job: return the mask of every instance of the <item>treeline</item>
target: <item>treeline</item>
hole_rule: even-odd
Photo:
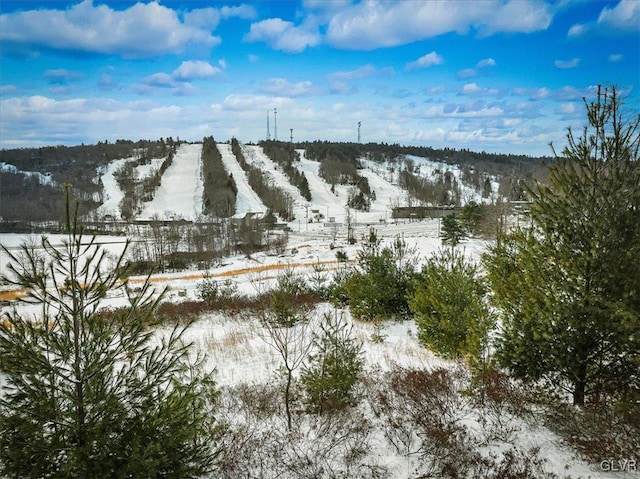
[[[277,141],[261,141],[260,145],[271,160],[282,167],[290,182],[294,186],[299,190],[301,194],[307,201],[311,201],[311,194],[306,176],[297,169],[294,165],[294,161],[300,161],[299,153],[294,150],[293,145]]]
[[[204,186],[203,201],[203,205],[205,214],[221,218],[234,216],[236,209],[237,187],[232,174],[228,174],[225,169],[222,161],[222,157],[217,147],[217,144],[213,136],[203,138],[203,147],[201,156],[202,160],[202,173]]]
[[[232,138],[231,143],[232,150],[238,162],[246,173],[249,184],[269,210],[276,213],[284,220],[288,222],[294,220],[293,207],[293,198],[287,192],[276,186],[270,178],[263,171],[247,162],[240,144],[236,138]]]

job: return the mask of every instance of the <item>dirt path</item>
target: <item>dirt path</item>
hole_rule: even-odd
[[[190,281],[202,279],[206,277],[211,278],[233,278],[250,274],[257,274],[272,271],[278,271],[290,268],[300,268],[317,266],[336,265],[340,263],[336,260],[329,260],[319,261],[306,262],[281,263],[253,266],[215,273],[187,273],[174,276],[152,275],[149,281],[153,284],[171,283],[183,281]],[[0,301],[10,301],[27,297],[24,289],[6,289],[0,291]],[[134,284],[143,284],[146,278],[138,276],[129,278],[129,283]]]

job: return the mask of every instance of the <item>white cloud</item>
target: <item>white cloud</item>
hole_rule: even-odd
[[[271,18],[252,24],[249,31],[244,37],[244,41],[249,42],[266,42],[271,48],[290,53],[300,53],[308,47],[316,46],[320,43],[321,39],[316,27],[308,26],[301,26],[297,27],[291,22],[276,18]]]
[[[497,65],[496,61],[492,58],[485,58],[487,59],[480,60],[476,65],[477,68],[481,68],[492,67]]]
[[[458,71],[456,75],[456,79],[466,79],[478,76],[484,72],[487,68],[492,67],[497,65],[496,61],[492,58],[481,59],[476,65],[475,68],[468,68]]]
[[[557,107],[556,112],[566,116],[571,116],[575,114],[579,111],[575,103],[562,103]],[[581,109],[580,112],[581,114]]]
[[[89,99],[81,98],[56,100],[42,96],[0,99],[0,108],[3,113],[3,121],[0,125],[0,135],[3,147],[26,145],[73,144],[109,139],[130,138],[133,131],[141,138],[155,138],[171,135],[186,139],[197,140],[210,133],[211,128],[206,125],[212,120],[208,109],[201,105],[188,106],[168,105],[160,105],[150,101],[139,101],[125,102],[102,98]]]
[[[178,81],[186,81],[198,78],[205,78],[214,76],[222,72],[221,70],[204,61],[184,61],[172,74],[172,78]]]
[[[513,93],[518,96],[525,96],[532,100],[542,100],[548,98],[552,92],[548,88],[544,87],[540,88],[536,88],[532,89],[526,88],[514,88]]]
[[[439,0],[420,2],[405,0],[394,2],[373,0],[365,2],[360,2],[335,12],[328,23],[326,36],[329,44],[345,49],[366,50],[401,45],[451,32],[465,34],[471,29],[476,29],[484,35],[489,35],[499,32],[531,32],[547,28],[553,16],[548,5],[540,0],[522,1],[481,0],[472,2],[451,2]]]
[[[231,7],[227,6],[223,6],[219,11],[223,18],[228,18],[235,17],[240,18],[246,20],[251,20],[257,17],[257,13],[254,7],[246,4]]]
[[[287,97],[292,97],[308,95],[313,92],[313,84],[309,81],[305,81],[294,83],[292,83],[285,79],[281,78],[272,78],[267,80],[266,80],[259,90],[261,92]]]
[[[610,56],[609,54],[608,60],[611,62],[619,62],[621,59],[622,61],[623,55],[621,54],[611,54]]]
[[[579,63],[579,59],[577,58],[572,58],[574,59],[566,60],[558,60],[554,61],[554,66],[559,69],[569,69],[577,67]]]
[[[640,2],[637,0],[621,0],[614,7],[606,6],[602,9],[597,19],[583,24],[576,24],[571,27],[568,32],[568,37],[576,37],[583,36],[591,32],[618,35],[628,33],[636,33],[640,25]]]
[[[602,27],[615,31],[620,31],[637,32],[640,25],[640,2],[637,0],[621,0],[613,9],[606,5],[601,12],[597,20],[597,24]]]
[[[357,79],[360,79],[379,74],[386,74],[391,73],[391,70],[385,69],[378,70],[372,64],[368,64],[354,70],[344,71],[339,71],[332,73],[329,77],[329,81],[345,81]]]
[[[465,79],[474,77],[479,75],[479,73],[477,69],[471,68],[466,68],[468,69],[464,69],[457,72],[456,77],[458,79]]]
[[[208,7],[208,8],[195,9],[184,13],[183,18],[186,25],[200,29],[211,30],[215,30],[219,24],[220,20],[220,12],[215,8]]]
[[[176,86],[176,82],[172,76],[168,74],[163,72],[159,72],[151,75],[145,78],[144,83],[147,85],[156,87],[167,88]]]
[[[411,70],[427,68],[436,65],[440,65],[445,62],[443,58],[437,52],[433,51],[419,58],[415,61],[407,64],[405,67],[406,70]]]
[[[498,89],[484,88],[480,87],[477,83],[473,82],[464,85],[460,92],[461,95],[494,95],[498,93]]]
[[[181,22],[175,11],[163,6],[156,2],[146,3],[137,3],[124,10],[115,10],[106,5],[93,5],[92,0],[86,0],[65,10],[35,10],[0,14],[0,41],[23,45],[29,48],[42,48],[65,51],[87,52],[119,55],[126,58],[143,58],[170,53],[181,53],[188,44],[196,44],[212,47],[220,43],[220,39],[212,35],[210,30]]]
[[[570,37],[578,37],[583,35],[590,29],[589,25],[585,24],[574,24],[576,25],[571,26],[567,34]]]
[[[0,85],[0,95],[17,93],[18,89],[13,85],[9,84],[5,85]]]

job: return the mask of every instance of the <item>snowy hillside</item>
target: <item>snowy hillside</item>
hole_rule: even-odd
[[[203,183],[201,177],[201,158],[202,144],[180,144],[171,165],[162,176],[161,184],[152,201],[144,204],[142,212],[138,217],[142,219],[150,219],[154,216],[165,217],[176,216],[186,219],[193,220],[202,214],[202,203]]]
[[[255,192],[250,186],[244,171],[238,162],[231,148],[231,144],[222,144],[218,143],[217,148],[221,154],[224,167],[227,173],[233,176],[237,188],[236,205],[236,217],[240,218],[244,217],[247,213],[258,213],[262,214],[266,213],[267,208],[263,203]]]
[[[495,177],[491,177],[492,195],[483,198],[481,190],[465,182],[460,166],[409,155],[392,161],[378,162],[362,158],[358,161],[364,166],[357,173],[367,179],[376,198],[371,202],[369,211],[350,210],[352,222],[374,224],[391,220],[393,207],[411,204],[408,192],[398,185],[399,171],[410,164],[412,174],[433,182],[446,173],[454,180],[462,206],[470,201],[489,203],[496,199],[499,183]],[[296,226],[301,222],[326,222],[331,218],[338,223],[345,223],[347,213],[346,204],[353,186],[337,183],[333,188],[319,174],[320,162],[308,159],[304,149],[296,150],[301,159],[292,165],[307,178],[312,200],[307,201],[296,187],[292,185],[282,168],[268,157],[259,145],[242,145],[247,163],[261,170],[274,186],[283,191],[292,199]],[[142,212],[136,217],[149,220],[154,215],[164,218],[174,216],[192,220],[202,214],[203,190],[201,157],[202,144],[180,144],[172,164],[162,176],[161,183],[152,201],[142,204]],[[248,213],[266,213],[267,207],[248,183],[246,174],[232,152],[231,145],[222,143],[217,144],[226,173],[233,175],[238,190],[236,201],[236,217],[243,217]],[[104,202],[97,212],[119,217],[119,206],[124,196],[112,174],[130,159],[113,160],[101,174]],[[150,164],[136,167],[137,177],[142,178],[158,167],[163,159],[154,159]]]
[[[16,166],[2,162],[0,162],[0,172],[4,172],[14,174],[21,174],[26,178],[30,178],[35,177],[40,184],[43,185],[55,186],[56,184],[50,175],[39,173],[41,172],[23,171],[19,170]]]

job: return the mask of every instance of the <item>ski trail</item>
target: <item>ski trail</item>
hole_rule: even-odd
[[[243,217],[248,213],[258,213],[265,214],[267,209],[255,191],[250,186],[246,175],[237,160],[233,152],[230,144],[221,144],[217,144],[218,149],[221,154],[224,167],[227,172],[233,176],[237,188],[236,205],[236,213],[234,216],[239,218]]]
[[[202,143],[195,144],[181,144],[177,150],[171,165],[162,176],[161,184],[152,201],[144,204],[143,212],[138,217],[142,219],[150,219],[156,215],[162,218],[176,216],[189,220],[194,220],[202,214],[203,202],[203,182],[201,176],[201,161]]]

